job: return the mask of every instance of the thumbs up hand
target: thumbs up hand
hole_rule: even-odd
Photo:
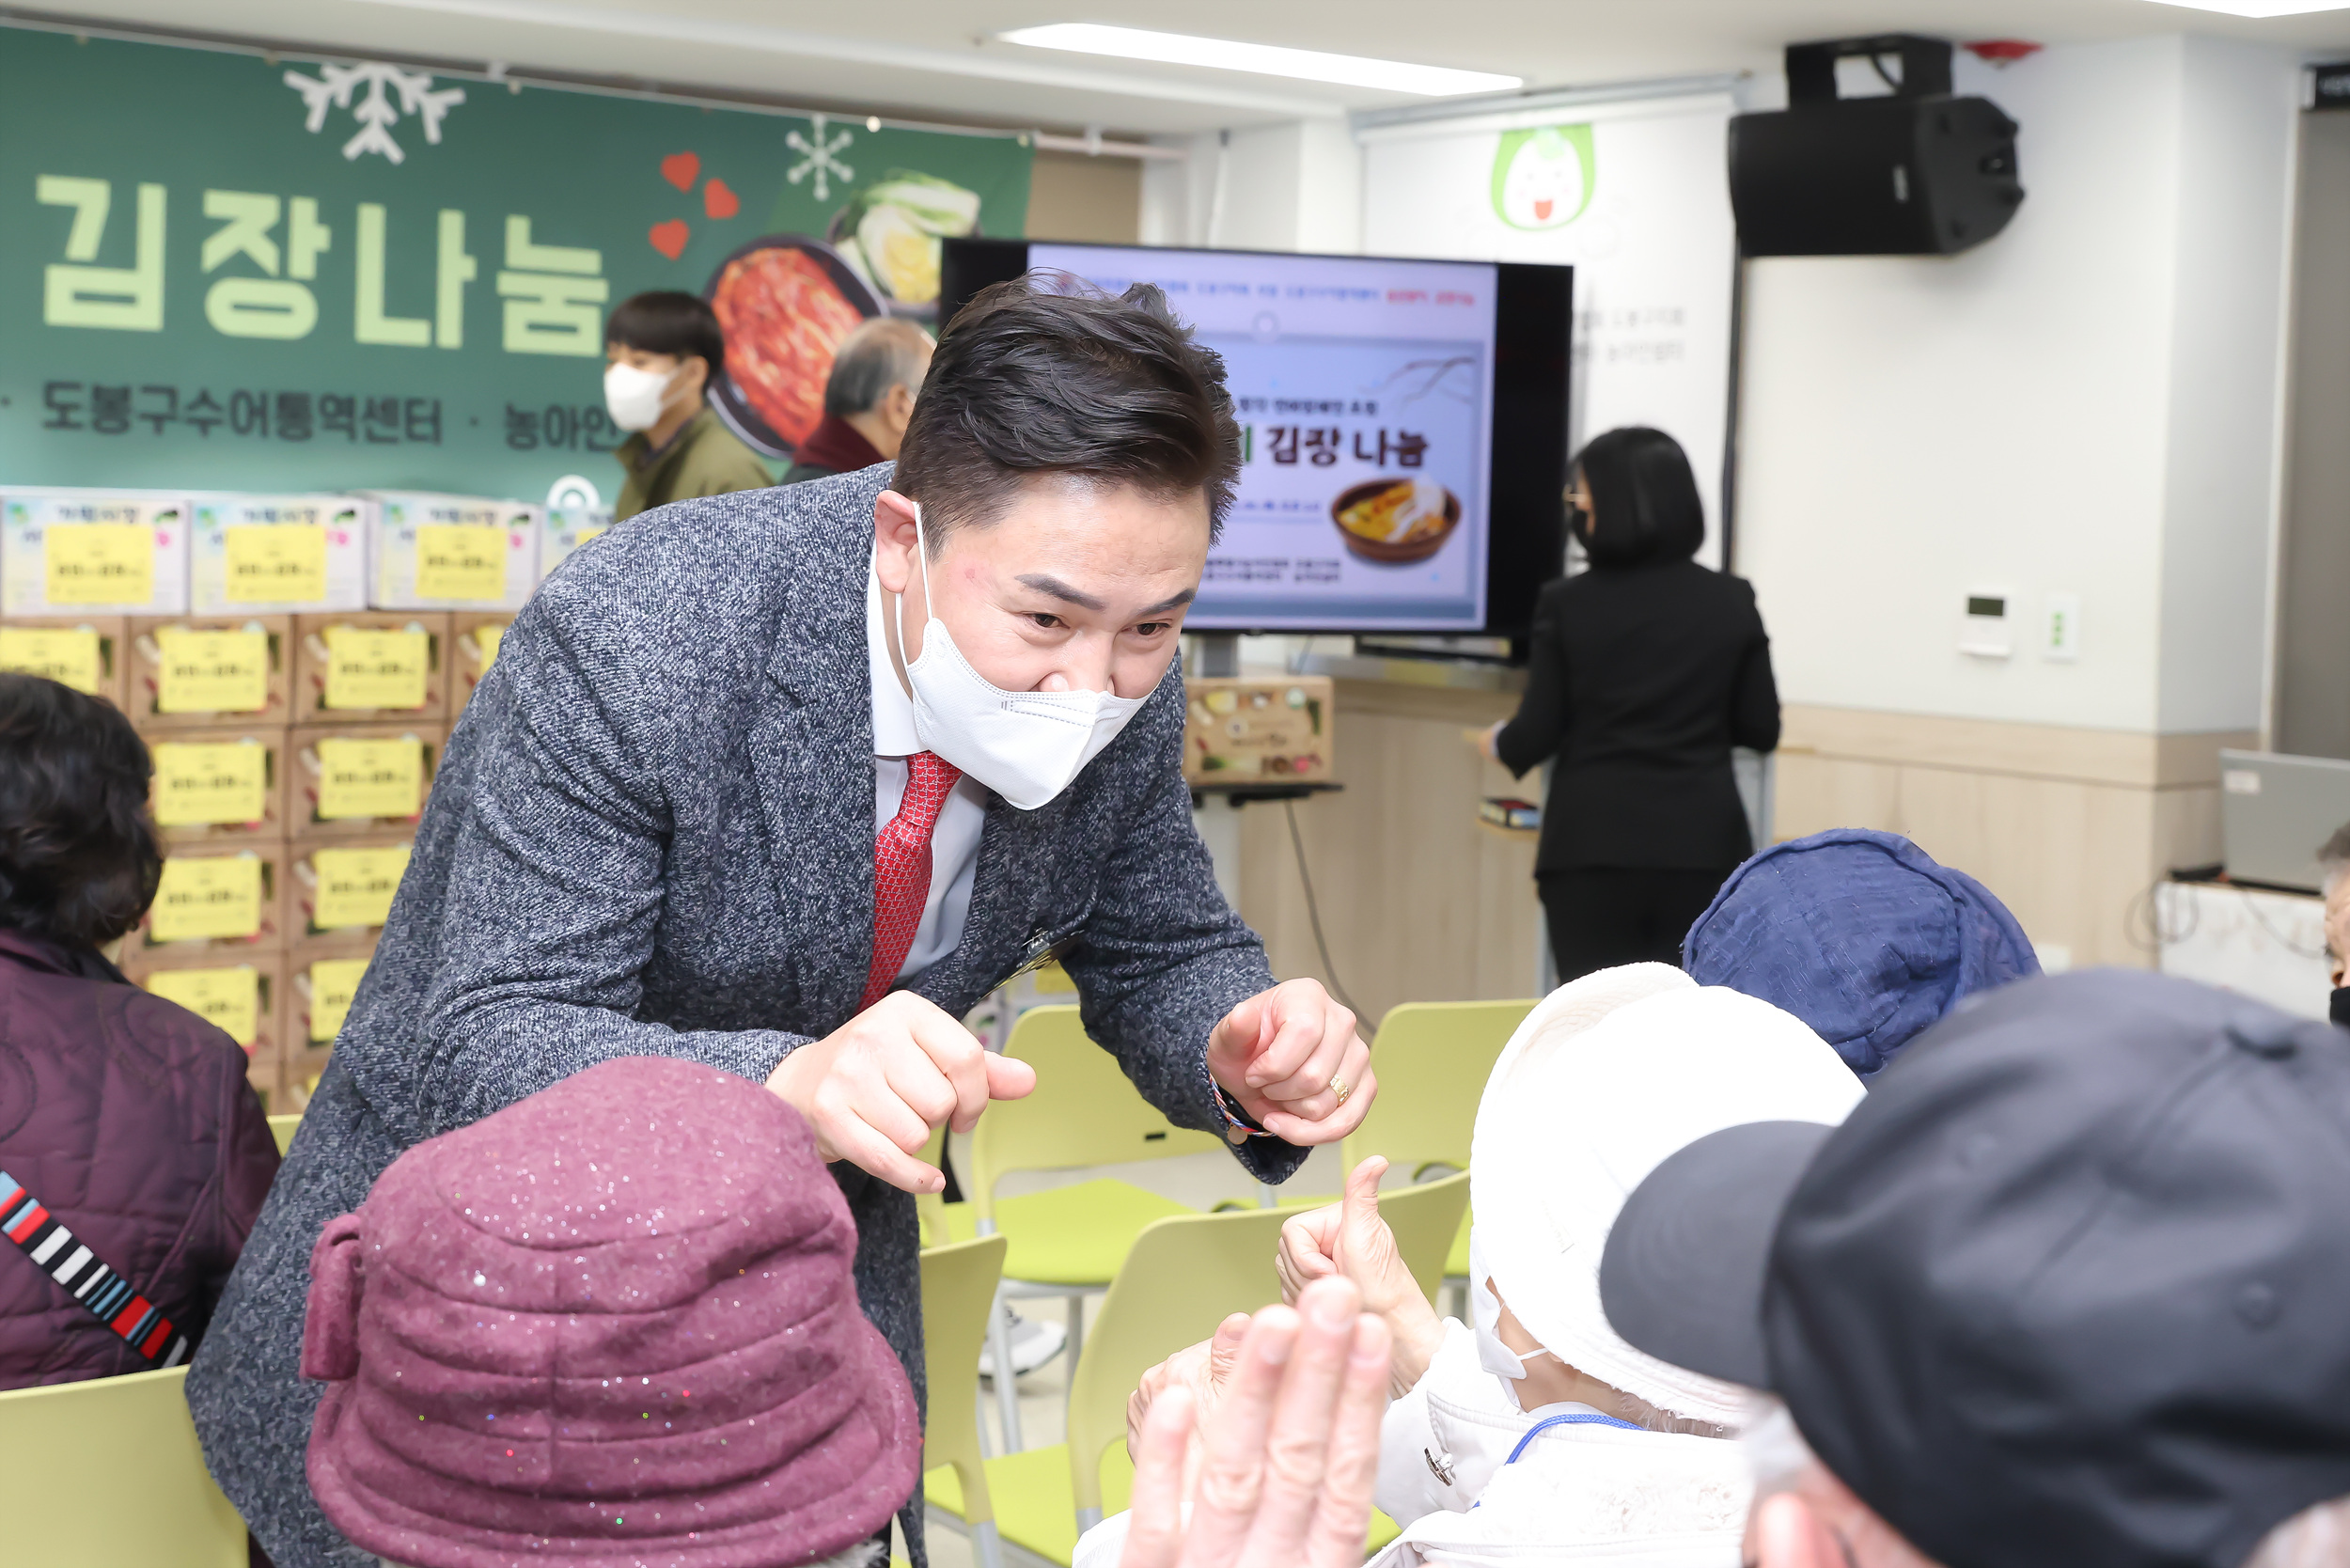
[[[1306,1287],[1314,1280],[1337,1275],[1348,1278],[1361,1294],[1363,1309],[1386,1320],[1393,1335],[1395,1355],[1390,1391],[1399,1395],[1416,1385],[1443,1338],[1443,1325],[1399,1254],[1393,1232],[1378,1213],[1378,1185],[1388,1166],[1384,1156],[1371,1156],[1350,1172],[1341,1202],[1296,1215],[1284,1224],[1276,1261],[1286,1304],[1294,1305]]]

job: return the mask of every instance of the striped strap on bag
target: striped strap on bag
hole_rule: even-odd
[[[101,1261],[8,1173],[0,1170],[0,1232],[20,1247],[35,1263],[147,1360],[163,1369],[182,1361],[189,1348],[185,1336],[175,1335],[172,1324],[120,1275]]]

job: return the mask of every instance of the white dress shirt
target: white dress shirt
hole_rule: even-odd
[[[916,976],[955,949],[966,923],[985,817],[987,791],[965,776],[952,789],[934,824],[932,840],[932,875],[921,920],[898,978]],[[892,662],[884,628],[885,596],[876,577],[869,572],[867,624],[873,718],[876,834],[897,815],[909,777],[906,758],[923,749],[916,736],[912,702]]]

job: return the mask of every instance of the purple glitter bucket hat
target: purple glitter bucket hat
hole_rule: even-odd
[[[804,1120],[763,1088],[723,1071],[669,1058],[632,1058],[599,1064],[477,1123],[411,1148],[381,1176],[358,1213],[330,1222],[314,1251],[302,1372],[329,1382],[307,1448],[307,1478],[328,1519],[357,1545],[412,1568],[502,1568],[524,1561],[564,1568],[788,1568],[841,1551],[884,1528],[918,1482],[921,1426],[902,1367],[860,1309],[851,1276],[855,1229]]]

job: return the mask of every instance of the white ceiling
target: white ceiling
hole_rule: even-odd
[[[209,0],[199,9],[181,0],[70,0],[38,8],[39,13],[366,52],[407,55],[760,94],[808,105],[1068,130],[1096,124],[1115,133],[1181,133],[1418,101],[1397,95],[1228,72],[1089,57],[994,43],[985,37],[1003,28],[1056,21],[1104,22],[1519,74],[1535,87],[1775,67],[1787,41],[1904,29],[1964,40],[2012,36],[2051,45],[2189,30],[2350,54],[2350,10],[2252,22],[2142,0],[1192,0],[1178,10],[1146,0],[871,0],[854,7],[768,0]]]

